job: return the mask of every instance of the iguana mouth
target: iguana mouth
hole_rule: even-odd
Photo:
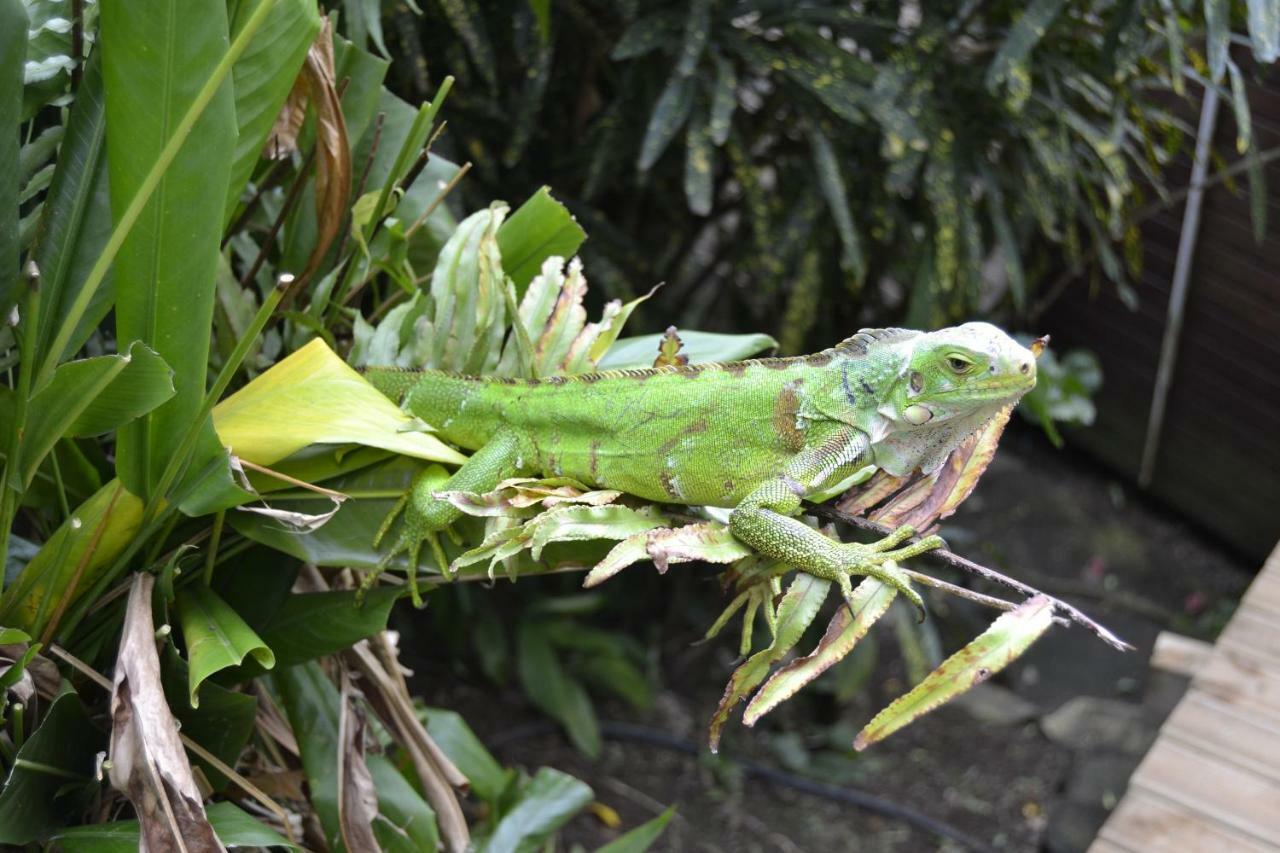
[[[1028,376],[1012,375],[1004,379],[968,385],[947,391],[943,391],[930,395],[933,400],[940,400],[998,398],[1024,394],[1032,389],[1035,384],[1034,374]]]

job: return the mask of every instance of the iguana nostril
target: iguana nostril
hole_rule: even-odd
[[[1019,367],[1019,371],[1024,375],[1028,375],[1030,372],[1030,367],[1031,367],[1029,362],[1022,362]]]

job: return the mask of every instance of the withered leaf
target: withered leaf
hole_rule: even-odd
[[[138,572],[131,587],[115,671],[111,702],[110,783],[130,798],[140,823],[140,850],[149,853],[226,851],[206,817],[199,791],[162,688],[151,606],[154,576]]]
[[[378,814],[378,799],[372,776],[365,759],[365,743],[366,715],[358,700],[359,695],[352,685],[349,672],[343,666],[341,677],[337,767],[339,783],[338,817],[343,841],[348,851],[378,850],[379,845],[371,827]]]
[[[342,226],[351,189],[351,153],[340,97],[337,90],[331,21],[324,18],[320,32],[310,48],[294,85],[282,107],[266,143],[264,156],[280,160],[297,151],[298,138],[309,103],[316,117],[315,152],[315,196],[317,223],[316,241],[303,271],[293,286],[299,289],[315,272]]]

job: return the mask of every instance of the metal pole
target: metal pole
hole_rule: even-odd
[[[1143,488],[1149,487],[1153,476],[1162,434],[1169,391],[1175,367],[1192,267],[1199,229],[1205,182],[1219,104],[1219,95],[1216,85],[1209,85],[1205,89],[1197,134],[1192,173],[1180,235],[1162,344],[1138,478],[1138,485]]]

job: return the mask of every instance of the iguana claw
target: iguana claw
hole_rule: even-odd
[[[376,549],[389,532],[397,519],[403,515],[402,529],[396,542],[380,559],[377,572],[371,574],[370,578],[374,578],[385,569],[395,557],[403,553],[408,559],[407,576],[414,607],[422,606],[417,582],[420,550],[424,542],[430,547],[432,555],[446,580],[453,580],[449,562],[438,539],[438,529],[419,507],[430,504],[425,501],[439,484],[439,479],[425,472],[415,479],[408,494],[400,498],[392,508],[376,533],[372,544]]]
[[[892,587],[907,598],[919,611],[921,622],[926,614],[923,599],[911,586],[909,578],[896,563],[944,545],[943,540],[937,536],[929,536],[904,547],[897,547],[914,535],[914,529],[908,525],[903,525],[877,542],[865,544],[851,543],[838,546],[847,557],[828,579],[835,580],[846,600],[850,600],[853,592],[850,575],[871,576]],[[827,572],[821,572],[820,576],[827,576]]]

